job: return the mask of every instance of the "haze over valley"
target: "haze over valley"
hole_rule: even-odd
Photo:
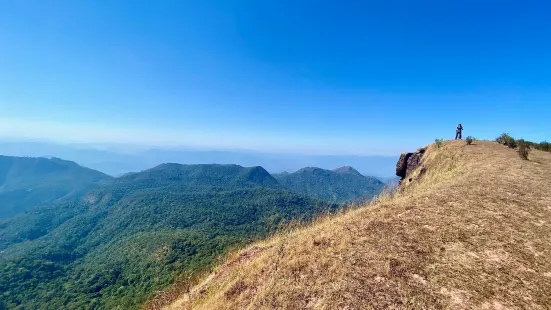
[[[333,169],[347,165],[352,166],[364,175],[380,177],[386,179],[393,176],[393,171],[398,156],[335,155],[306,155],[287,153],[268,153],[256,151],[246,151],[210,150],[187,148],[150,148],[143,146],[116,144],[95,145],[91,144],[67,144],[48,142],[36,142],[10,141],[5,139],[0,141],[0,154],[15,156],[46,157],[56,157],[66,159],[113,176],[119,176],[125,173],[142,171],[163,163],[171,162],[185,164],[236,164],[244,166],[262,166],[271,173],[294,172],[305,167],[317,167],[325,169]]]

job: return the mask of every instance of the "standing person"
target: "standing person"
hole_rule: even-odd
[[[456,131],[456,135],[455,139],[462,139],[462,132],[463,128],[461,124],[458,124]]]

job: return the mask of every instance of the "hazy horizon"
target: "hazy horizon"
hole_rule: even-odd
[[[183,150],[198,151],[212,151],[252,153],[261,154],[269,154],[285,156],[291,156],[295,155],[306,156],[346,156],[369,157],[396,157],[402,152],[408,151],[405,148],[397,153],[381,154],[373,154],[367,153],[365,154],[353,152],[349,153],[343,152],[337,149],[332,152],[305,152],[300,149],[296,151],[292,149],[286,150],[277,149],[275,150],[269,150],[255,149],[254,146],[250,148],[225,147],[223,146],[190,145],[174,143],[159,144],[151,143],[139,143],[142,141],[137,141],[134,143],[126,141],[121,142],[103,141],[94,141],[88,142],[75,140],[68,141],[63,139],[47,138],[39,138],[11,136],[4,136],[0,135],[0,143],[40,143],[89,149],[123,152],[132,153],[143,151],[154,150],[179,151]]]
[[[119,128],[113,132],[113,127],[94,126],[19,119],[9,119],[0,117],[0,139],[15,141],[42,141],[59,144],[82,144],[86,145],[111,144],[137,146],[145,148],[186,148],[206,150],[234,150],[267,153],[313,155],[346,155],[369,156],[394,156],[407,149],[418,148],[417,144],[405,141],[389,144],[387,139],[382,136],[370,137],[359,139],[348,139],[344,136],[337,141],[328,140],[324,143],[325,138],[322,134],[314,140],[294,140],[292,136],[288,137],[281,137],[274,141],[272,136],[255,135],[253,140],[251,136],[255,133],[239,135],[237,140],[226,136],[223,132],[199,133],[193,130],[181,132],[170,130],[138,128]],[[427,139],[421,143],[427,144],[431,143],[431,139]],[[357,143],[357,147],[351,147],[346,145]],[[382,141],[388,142],[383,146]]]
[[[262,166],[271,173],[294,172],[298,169],[311,166],[326,169],[333,169],[350,165],[365,175],[387,178],[394,176],[394,169],[398,154],[392,156],[370,155],[315,155],[292,153],[275,153],[233,149],[221,149],[178,147],[165,148],[111,143],[112,144],[60,143],[44,140],[0,139],[0,155],[14,156],[53,157],[74,161],[83,166],[98,170],[111,175],[118,175],[130,172],[136,172],[151,168],[160,164],[170,162],[185,164],[235,164],[248,167],[253,166]]]

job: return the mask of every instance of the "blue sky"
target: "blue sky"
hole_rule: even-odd
[[[236,148],[269,151],[326,154],[394,154],[430,143],[437,137],[453,138],[456,124],[463,123],[466,135],[490,139],[505,131],[515,136],[538,141],[551,139],[551,20],[548,16],[551,6],[544,1],[254,1],[52,1],[0,1],[0,136],[47,139],[70,142],[120,142],[166,146],[184,145],[211,148]]]

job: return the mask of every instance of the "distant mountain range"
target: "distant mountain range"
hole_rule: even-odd
[[[0,291],[10,293],[0,304],[0,309],[18,307],[28,309],[136,308],[157,290],[166,289],[176,278],[201,271],[230,249],[268,235],[292,220],[307,221],[320,214],[338,210],[344,202],[373,197],[385,184],[372,177],[366,177],[348,165],[331,171],[319,168],[304,168],[292,173],[271,174],[261,166],[248,167],[232,164],[208,164],[188,165],[165,163],[140,172],[128,173],[116,178],[59,158],[32,158],[0,156]]]
[[[0,141],[0,154],[14,156],[49,157],[57,157],[77,162],[78,164],[98,170],[113,176],[119,176],[128,172],[138,172],[160,164],[170,162],[184,164],[236,164],[249,167],[254,166],[261,166],[271,173],[292,172],[304,167],[317,167],[328,169],[347,165],[352,166],[365,175],[380,177],[393,177],[397,156],[391,156],[313,155],[287,154],[277,154],[247,151],[232,151],[187,149],[183,148],[175,149],[149,149],[142,147],[120,145],[116,144],[106,145],[66,144],[65,145],[47,142],[30,142]]]
[[[385,185],[383,182],[373,177],[366,177],[350,166],[344,166],[334,170],[329,170],[313,167],[303,168],[293,173],[288,173],[274,174],[274,176],[279,182],[284,187],[294,191],[300,193],[323,200],[337,202],[348,202],[371,198],[381,192]]]
[[[24,168],[14,163],[5,178],[4,184],[26,184],[21,188],[63,178],[65,169],[88,172],[88,174],[73,174],[76,180],[87,180],[90,174],[106,181],[79,195],[70,195],[53,201],[45,198],[44,205],[24,214],[0,221],[0,291],[11,293],[0,301],[0,309],[17,307],[29,309],[137,308],[157,290],[166,289],[176,278],[201,271],[230,249],[269,234],[294,219],[307,221],[320,214],[338,209],[340,205],[321,201],[286,189],[262,167],[245,168],[237,165],[197,165],[163,164],[142,172],[132,173],[112,180],[104,175],[58,159],[37,159],[11,158],[12,162],[27,161]]]
[[[28,158],[0,156],[0,219],[11,217],[24,212],[32,208],[51,203],[61,198],[75,196],[103,182],[111,181],[112,177],[97,171],[79,166],[75,163],[57,158]]]

